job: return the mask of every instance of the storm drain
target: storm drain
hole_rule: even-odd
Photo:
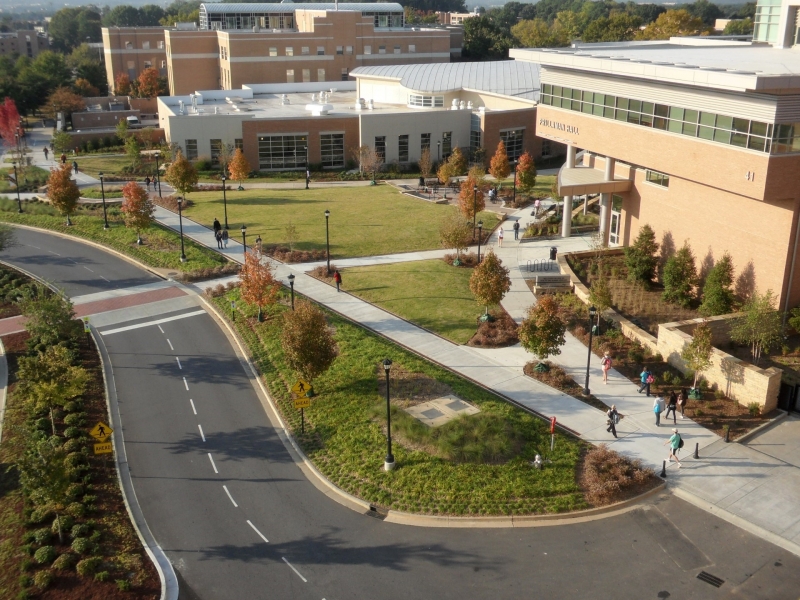
[[[369,516],[383,520],[388,516],[388,512],[386,509],[370,504],[370,509],[368,513],[365,513]]]
[[[724,584],[724,580],[711,574],[704,571],[701,571],[697,576],[697,578],[717,588]]]

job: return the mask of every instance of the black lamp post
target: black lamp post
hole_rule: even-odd
[[[592,306],[589,309],[590,320],[589,325],[590,325],[588,350],[586,374],[584,392],[587,397],[590,394],[589,383],[589,374],[591,357],[592,349],[594,316],[595,317],[597,313],[596,307]]]
[[[440,149],[441,151],[441,141],[437,141],[437,164],[440,162],[441,158]]]
[[[515,206],[516,194],[517,174],[518,160],[516,160],[512,162],[512,163],[514,170],[513,191],[512,202]]]
[[[387,454],[385,458],[385,462],[384,467],[387,472],[394,469],[395,464],[394,457],[392,453],[391,430],[390,392],[389,387],[389,381],[390,369],[393,362],[387,358],[382,361],[385,372],[386,380],[386,396],[387,418]]]
[[[294,309],[294,285],[295,275],[291,273],[288,277],[289,282],[290,286],[291,302],[291,307],[293,311]]]
[[[477,201],[476,197],[477,197],[478,186],[476,184],[473,188],[473,241],[475,236],[476,223],[477,209]]]
[[[155,153],[156,167],[156,183],[158,191],[159,197],[160,198],[162,197],[161,192],[160,181],[159,160],[160,156],[160,152],[156,151]]]
[[[480,251],[482,235],[482,231],[483,223],[482,221],[478,221],[478,233],[479,231],[478,238],[478,246],[477,263],[480,264],[481,260],[481,255]]]
[[[184,240],[182,226],[182,211],[183,197],[177,196],[177,201],[179,213],[179,223],[181,246],[181,254],[180,259],[182,263],[187,261],[185,254],[184,244]]]
[[[104,174],[100,171],[99,176],[101,185],[101,189],[102,201],[104,217],[104,229],[108,231],[109,227],[107,217],[106,205],[104,191]],[[140,238],[137,233],[137,244],[141,245],[142,242]]]
[[[329,221],[330,211],[326,210],[324,214],[326,221],[326,256],[327,270],[328,276],[330,273],[330,258],[329,235]]]
[[[228,222],[227,214],[226,191],[226,181],[227,179],[224,173],[221,178],[223,187],[223,191],[224,213],[224,220],[225,222],[224,227],[227,231],[229,229]]]
[[[308,152],[308,146],[305,147],[306,157],[305,164],[306,168],[305,187],[305,189],[309,189],[309,184],[310,176],[309,178],[310,169],[309,171]]]
[[[241,230],[242,235],[243,239],[243,253],[247,254],[246,253],[247,249],[246,244],[246,233],[247,229],[246,225],[242,225]]]
[[[18,157],[21,161],[22,152],[21,154],[20,137],[18,131],[15,135],[17,150]]]
[[[13,162],[14,174],[15,181],[18,201],[18,212],[23,213],[21,202],[19,186],[19,182],[16,162]]]

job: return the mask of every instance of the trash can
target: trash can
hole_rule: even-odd
[[[556,260],[557,252],[557,247],[551,247],[549,256],[550,260]]]

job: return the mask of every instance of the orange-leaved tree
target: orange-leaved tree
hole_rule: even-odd
[[[271,265],[265,260],[260,248],[255,247],[245,252],[245,261],[239,273],[241,283],[240,292],[242,299],[247,303],[258,307],[258,320],[263,321],[262,309],[276,302],[280,285],[274,278]]]
[[[55,111],[64,113],[64,119],[71,119],[72,113],[85,110],[86,106],[84,99],[79,95],[74,92],[68,87],[62,86],[52,92],[44,104],[49,108],[54,108]]]
[[[239,182],[239,189],[242,190],[242,181],[248,177],[251,170],[251,167],[244,154],[240,148],[237,147],[232,158],[228,164],[228,170],[231,178]]]
[[[511,173],[511,170],[505,146],[502,140],[498,144],[497,149],[491,160],[489,172],[490,172],[492,176],[499,180],[504,179]]]
[[[123,200],[121,207],[124,217],[126,227],[135,229],[137,234],[137,244],[142,245],[141,230],[149,228],[153,221],[155,207],[147,191],[134,181],[130,181],[122,188]]]
[[[158,96],[161,90],[161,84],[160,75],[157,69],[150,67],[143,70],[138,77],[138,90],[140,97],[147,98],[154,98]]]
[[[487,184],[481,167],[474,167],[468,171],[466,179],[462,181],[459,196],[459,209],[466,219],[474,222],[476,218],[476,213],[481,212],[485,207],[485,191]]]
[[[284,315],[284,322],[282,334],[282,345],[287,364],[304,378],[311,381],[328,369],[336,357],[337,353],[337,346],[322,310],[307,300],[299,300],[294,311],[287,311]]]
[[[190,192],[194,190],[198,180],[198,175],[196,170],[192,164],[187,160],[181,151],[177,149],[173,160],[166,170],[165,177],[166,181],[185,196]]]
[[[469,286],[478,303],[484,305],[486,310],[482,320],[490,320],[489,311],[489,306],[498,304],[509,290],[511,285],[508,268],[504,267],[501,261],[490,248],[484,259],[474,270],[470,278]]]
[[[517,169],[517,182],[519,189],[526,193],[530,193],[535,187],[537,173],[533,159],[527,151],[520,156],[516,169]]]
[[[72,226],[70,216],[76,209],[80,195],[80,191],[76,184],[71,178],[71,165],[65,164],[59,167],[51,169],[51,173],[48,179],[48,189],[47,194],[51,204],[67,218],[66,226]]]
[[[128,96],[131,92],[131,81],[129,75],[126,73],[118,73],[114,81],[114,90],[115,94],[119,95]]]

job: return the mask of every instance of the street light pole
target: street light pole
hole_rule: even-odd
[[[183,262],[187,261],[185,254],[184,244],[184,240],[182,226],[182,211],[183,197],[177,196],[177,201],[179,213],[179,227],[180,231],[181,251],[180,261]]]
[[[305,147],[306,157],[305,165],[306,167],[305,188],[305,189],[309,189],[310,172],[308,158],[308,146]]]
[[[247,250],[246,245],[246,233],[247,229],[246,225],[242,225],[241,230],[242,235],[243,239],[243,252],[245,255]]]
[[[512,162],[514,169],[513,192],[512,201],[512,205],[515,206],[516,196],[517,174],[518,160],[516,160]]]
[[[480,252],[481,248],[481,244],[482,232],[483,222],[479,221],[477,225],[478,225],[478,246],[477,263],[480,264],[481,260],[481,254]]]
[[[330,275],[330,258],[329,235],[329,221],[330,211],[326,210],[324,214],[326,221],[326,256],[327,270],[327,274]]]
[[[225,230],[229,230],[227,213],[226,192],[226,181],[227,179],[224,173],[221,178],[223,187],[223,191],[224,213],[224,219],[225,223],[224,226]]]
[[[437,164],[440,162],[441,158],[440,149],[441,151],[441,141],[437,141]]]
[[[19,186],[19,181],[16,162],[13,162],[14,174],[17,194],[18,202],[18,212],[23,213],[21,204],[21,200]]]
[[[294,312],[294,287],[295,275],[291,273],[288,277],[289,282],[290,286],[291,302],[291,307]]]
[[[477,207],[477,201],[476,199],[478,188],[477,184],[473,188],[473,241],[475,236],[476,223]]]
[[[387,419],[387,453],[385,460],[384,469],[387,471],[393,470],[395,465],[394,457],[392,452],[391,429],[390,391],[389,386],[389,378],[392,361],[387,357],[382,363],[385,371],[386,381],[386,397]]]
[[[159,197],[160,198],[162,197],[161,192],[160,181],[159,160],[160,156],[160,152],[156,151],[155,153],[156,165],[156,178]]]
[[[108,231],[109,227],[107,217],[106,205],[104,191],[104,174],[100,171],[99,176],[101,187],[102,202],[104,217],[104,229]],[[141,245],[141,238],[138,238],[137,243]]]
[[[589,382],[589,376],[591,356],[592,352],[593,330],[594,317],[597,313],[596,307],[592,306],[589,309],[590,320],[589,321],[590,328],[589,333],[589,338],[587,362],[585,384],[583,392],[586,396],[590,395]]]

